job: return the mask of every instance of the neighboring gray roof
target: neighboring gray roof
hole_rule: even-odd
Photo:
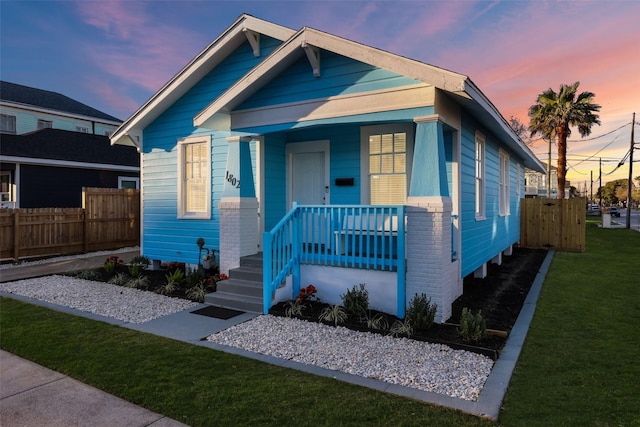
[[[0,81],[0,100],[9,101],[54,110],[111,121],[122,122],[122,120],[109,115],[59,93],[39,89],[8,82],[4,81]]]
[[[91,163],[139,167],[139,154],[135,147],[121,146],[112,146],[107,136],[98,135],[47,128],[30,133],[18,135],[12,135],[4,134],[0,135],[0,154],[5,162],[9,161],[8,157],[17,157]]]

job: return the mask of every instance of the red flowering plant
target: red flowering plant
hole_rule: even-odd
[[[317,292],[317,290],[314,285],[311,284],[304,288],[301,288],[299,294],[296,298],[296,302],[303,303],[307,301],[312,301],[316,299],[315,295]]]
[[[307,308],[306,302],[318,301],[316,296],[317,290],[314,285],[308,285],[307,287],[301,288],[299,293],[297,297],[293,301],[289,301],[286,303],[287,307],[285,313],[287,317],[297,316],[301,316],[303,310]]]

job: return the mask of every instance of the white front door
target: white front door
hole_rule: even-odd
[[[315,141],[313,142],[289,144],[287,150],[289,160],[288,177],[289,188],[288,207],[292,207],[293,202],[306,205],[318,205],[329,204],[329,141]]]

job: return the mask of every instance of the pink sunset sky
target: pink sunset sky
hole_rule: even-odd
[[[307,26],[469,76],[506,118],[514,116],[528,126],[527,111],[541,91],[580,81],[580,90],[596,93],[595,102],[601,105],[600,118],[602,125],[594,127],[590,136],[582,140],[576,130],[570,138],[568,179],[579,189],[590,185],[590,173],[597,180],[599,158],[603,159],[603,182],[627,177],[629,162],[614,171],[617,164],[629,150],[632,112],[637,112],[640,119],[640,1],[220,1],[4,1],[0,2],[0,79],[7,81],[61,93],[123,120],[127,118],[199,52],[244,13],[294,29]],[[532,149],[545,162],[548,146],[539,140]],[[636,126],[636,140],[640,141],[640,126]]]

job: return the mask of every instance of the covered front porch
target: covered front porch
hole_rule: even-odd
[[[318,297],[328,303],[341,303],[340,295],[363,282],[369,291],[372,307],[403,318],[407,306],[414,295],[424,293],[438,305],[437,319],[447,319],[451,303],[462,291],[458,262],[459,252],[457,213],[450,192],[456,189],[454,131],[442,123],[436,114],[408,122],[383,124],[357,123],[315,127],[311,129],[279,131],[260,135],[228,138],[227,172],[242,186],[227,178],[220,204],[220,248],[222,273],[238,267],[240,257],[263,252],[263,313],[279,301],[293,299],[302,287],[312,283],[319,291]],[[381,200],[398,201],[380,205]]]

